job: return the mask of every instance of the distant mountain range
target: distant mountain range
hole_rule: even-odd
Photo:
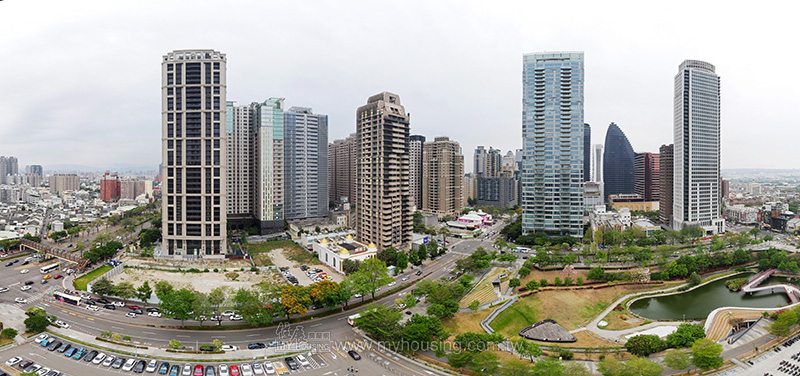
[[[49,165],[43,166],[46,173],[71,173],[94,172],[101,173],[107,171],[122,173],[133,172],[155,172],[158,168],[158,164],[153,165],[116,164],[104,167],[72,164],[58,164],[56,165]]]

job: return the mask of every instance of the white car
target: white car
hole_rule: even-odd
[[[32,287],[29,285],[24,285],[21,287],[21,291],[26,291],[31,290]]]
[[[157,367],[158,361],[154,359],[153,359],[149,361],[146,367],[145,371],[149,373],[153,373],[155,372]]]
[[[25,304],[27,303],[27,300],[24,298],[17,297],[16,299],[15,297],[15,301],[16,303]]]
[[[5,362],[6,365],[12,366],[18,363],[23,359],[19,357],[13,357]],[[38,339],[43,335],[40,335],[37,339],[40,343],[42,339]],[[44,336],[46,337],[47,335],[45,334]]]
[[[137,359],[133,358],[129,358],[125,363],[122,368],[123,371],[128,372],[132,370],[134,366],[137,361]]]
[[[271,362],[265,362],[264,364],[264,368],[267,375],[272,375],[276,374],[275,368],[274,367]]]
[[[46,367],[45,368],[41,368],[37,373],[39,376],[43,376],[49,372],[51,371],[51,369]]]
[[[257,375],[264,375],[264,369],[262,364],[257,362],[255,363],[253,363],[252,368],[254,374]]]
[[[103,361],[106,357],[106,354],[101,352],[101,353],[98,354],[92,361],[93,364],[97,365],[103,362]]]
[[[243,316],[236,314],[237,315],[230,316],[230,320],[235,321],[239,321],[243,320]]]
[[[310,362],[302,355],[297,355],[296,358],[303,367],[309,370],[312,368]]]
[[[250,364],[246,363],[244,363],[240,365],[241,376],[253,376],[252,368],[251,368]]]
[[[41,343],[41,342],[49,337],[47,334],[42,334],[38,336],[37,336],[35,340],[35,343]]]
[[[225,316],[233,316],[235,313],[233,311],[229,310],[224,312],[220,315]]]
[[[125,317],[131,318],[135,318],[137,316],[136,314],[132,312],[129,312],[125,314]]]
[[[0,293],[9,291],[9,288],[7,287],[0,287]]]
[[[227,364],[220,364],[219,367],[219,376],[229,376],[229,372]]]
[[[182,371],[181,376],[191,376],[192,372],[192,365],[190,364],[185,364]]]
[[[24,269],[20,271],[21,274],[25,274],[29,273],[30,270],[28,269]]]
[[[88,305],[86,308],[89,310],[94,311],[95,311],[95,312],[99,310],[99,307],[95,305]]]
[[[115,305],[113,306],[124,307],[125,304],[123,302],[119,301],[115,301],[111,304]]]
[[[393,281],[391,282],[386,286],[391,287],[396,285],[396,281]]]
[[[103,361],[102,366],[106,367],[110,367],[114,362],[116,360],[116,356],[112,355],[110,355]]]
[[[239,346],[229,345],[226,344],[221,347],[221,350],[226,352],[231,351],[235,351],[239,350]]]
[[[54,324],[64,329],[67,329],[71,326],[65,322],[60,320],[56,320]]]
[[[162,314],[159,312],[150,312],[149,311],[148,316],[153,317],[162,317]]]

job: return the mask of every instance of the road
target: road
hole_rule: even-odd
[[[287,328],[280,327],[228,330],[190,330],[178,329],[182,324],[177,320],[141,316],[131,319],[124,316],[128,309],[89,311],[83,306],[74,306],[52,300],[48,291],[64,288],[51,283],[44,289],[38,282],[40,278],[38,268],[32,268],[27,275],[36,280],[35,289],[28,294],[29,302],[19,308],[35,305],[45,309],[70,325],[70,329],[95,336],[107,331],[130,337],[132,342],[148,346],[165,348],[170,340],[176,339],[188,346],[195,346],[218,339],[226,343],[244,348],[250,343],[274,340],[286,340]],[[346,350],[355,348],[361,351],[360,338],[346,322],[347,317],[355,311],[347,311],[320,318],[311,319],[291,326],[292,339],[309,343],[322,352],[330,354],[332,361],[346,357]],[[435,260],[429,260],[422,266],[423,276],[416,276],[413,269],[396,277],[399,283],[409,284],[404,290],[378,299],[376,303],[392,306],[400,295],[410,291],[412,282],[422,279],[437,279],[449,276],[457,260],[470,254],[480,247],[491,249],[494,238],[484,239],[464,239],[448,238],[450,250]],[[395,357],[389,353],[364,350],[362,364],[368,363],[384,369],[365,374],[377,375],[386,373],[387,368],[393,373],[428,376],[434,373],[416,363]],[[7,284],[15,287],[21,275],[17,267],[9,267],[4,270],[0,269],[0,286]],[[12,289],[15,293],[2,297],[1,302],[12,304],[15,296],[26,293]],[[496,237],[503,225],[496,225],[490,229]],[[308,374],[347,374],[341,372],[325,373],[321,371]],[[409,282],[399,280],[405,275],[410,276]],[[198,325],[194,322],[186,323],[190,325]],[[353,299],[353,304],[361,299]]]

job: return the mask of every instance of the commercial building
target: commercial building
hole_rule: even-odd
[[[164,182],[162,189],[163,254],[176,257],[184,256],[191,258],[222,258],[227,251],[226,182],[227,176],[226,141],[222,126],[226,109],[226,55],[215,50],[176,50],[163,56],[161,64],[162,70],[162,174]]]
[[[673,191],[673,182],[674,172],[673,165],[674,161],[673,144],[662,145],[659,150],[659,173],[660,177],[659,202],[659,219],[660,223],[670,228],[672,227]]]
[[[356,114],[358,145],[356,193],[356,223],[357,239],[363,243],[373,243],[380,249],[391,247],[401,250],[406,249],[410,246],[413,223],[412,212],[413,204],[409,191],[409,152],[410,118],[401,104],[399,96],[388,91],[369,97],[367,104],[358,108]]]
[[[119,177],[117,173],[111,174],[106,171],[100,181],[100,200],[107,202],[118,201],[120,197],[120,181]]]
[[[336,140],[329,144],[329,163],[330,167],[329,171],[330,181],[330,198],[338,203],[342,203],[346,202],[355,203],[357,152],[357,134],[352,134],[346,138],[341,140]]]
[[[603,159],[603,173],[604,193],[607,197],[611,195],[624,194],[633,194],[635,176],[634,172],[635,158],[635,153],[623,131],[613,122],[609,126],[606,135],[604,148],[605,148]]]
[[[759,222],[761,217],[759,209],[754,207],[748,207],[741,205],[732,205],[725,207],[723,211],[724,215],[727,220],[742,224],[755,224]]]
[[[318,241],[312,243],[312,248],[322,262],[329,266],[335,271],[344,275],[343,265],[346,260],[363,262],[368,259],[377,257],[377,249],[376,245],[371,243],[366,245],[353,239],[353,236],[348,234],[344,238],[338,237],[333,237],[332,239],[324,238]]]
[[[78,191],[80,188],[80,180],[77,174],[54,174],[49,177],[49,184],[51,192],[56,192],[60,195],[67,191]]]
[[[475,176],[485,173],[486,161],[486,149],[482,146],[477,146],[474,155],[474,162],[473,167]]]
[[[725,179],[722,179],[721,184],[721,198],[725,199],[729,198],[730,192],[730,181]]]
[[[476,186],[476,195],[477,205],[482,206],[493,206],[500,209],[511,207],[517,204],[516,193],[516,180],[511,176],[485,177],[478,176]]]
[[[723,233],[725,229],[725,221],[720,216],[719,198],[720,194],[720,78],[715,72],[715,66],[706,62],[695,60],[686,60],[681,64],[675,77],[674,108],[674,177],[673,227],[676,231],[688,226],[703,227],[708,233]]]
[[[603,202],[605,202],[606,198],[604,194],[603,169],[603,159],[604,149],[603,144],[596,144],[592,146],[592,168],[591,166],[592,181],[597,182],[599,188],[600,196]]]
[[[618,211],[623,208],[627,208],[631,211],[655,211],[659,210],[659,201],[649,201],[644,199],[641,195],[635,194],[619,194],[617,195],[610,195],[609,200],[612,210]]]
[[[552,235],[569,235],[578,237],[583,235],[583,225],[584,115],[584,54],[580,52],[548,52],[523,55],[523,113],[522,117],[523,137],[522,201],[522,228],[525,233],[542,231]]]
[[[409,191],[415,206],[417,210],[422,209],[423,205],[423,152],[423,146],[426,140],[425,136],[419,135],[411,135],[409,143]]]
[[[43,167],[40,165],[27,165],[25,171],[26,169],[26,173],[37,174],[40,178],[43,177]]]
[[[422,187],[422,211],[438,215],[440,218],[446,216],[458,216],[464,208],[463,201],[463,194],[464,160],[459,143],[451,140],[447,137],[436,137],[433,142],[425,142],[423,146]]]
[[[660,189],[660,169],[659,154],[653,153],[637,153],[635,156],[634,168],[635,172],[634,193],[640,195],[647,201],[658,201]]]
[[[285,214],[285,219],[314,218],[319,218],[328,216],[329,199],[328,176],[328,115],[314,114],[311,108],[299,107],[291,107],[284,115],[284,178],[285,186],[284,190]]]

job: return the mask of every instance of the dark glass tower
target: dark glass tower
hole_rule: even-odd
[[[634,172],[634,168],[635,154],[626,136],[616,124],[612,122],[609,126],[606,134],[603,167],[605,191],[604,192],[606,201],[608,196],[616,194],[633,194],[635,177]]]
[[[591,147],[591,128],[589,124],[585,122],[584,127],[584,139],[583,152],[584,156],[583,175],[583,181],[586,182],[591,181],[590,171],[591,157],[590,151]]]

